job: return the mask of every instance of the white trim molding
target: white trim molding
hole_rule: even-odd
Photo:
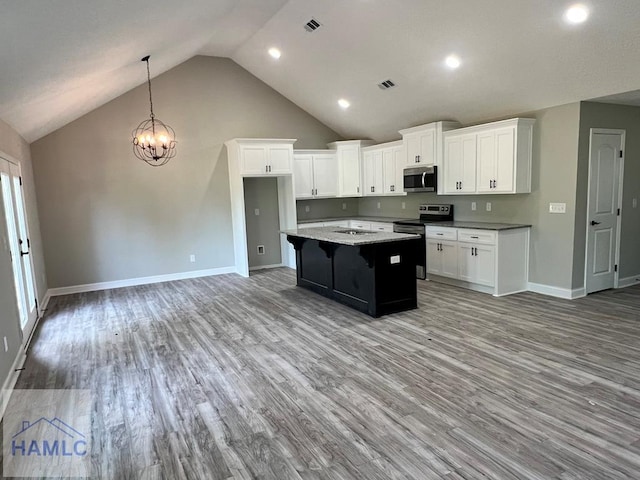
[[[9,402],[9,398],[4,398],[5,395],[10,396],[21,372],[21,369],[26,359],[26,354],[25,349],[21,346],[19,349],[10,371],[3,384],[2,391],[0,394],[0,419],[4,417],[5,409]]]
[[[538,293],[564,299],[574,299],[582,297],[586,295],[584,287],[576,289],[569,289],[547,285],[529,282],[528,285],[528,290],[532,292]]]
[[[621,278],[619,278],[618,283],[618,287],[616,288],[622,288],[638,284],[640,284],[640,274],[636,275],[634,275],[629,277]]]
[[[276,268],[285,266],[282,262],[278,264],[262,265],[249,267],[249,271],[261,270],[266,269]]]
[[[217,268],[154,276],[143,277],[113,281],[79,285],[49,289],[47,293],[48,297],[87,292],[134,286],[173,281],[211,276],[234,273],[238,273],[235,266]]]

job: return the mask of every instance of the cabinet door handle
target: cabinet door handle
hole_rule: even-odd
[[[437,233],[437,235],[441,236],[445,235],[442,233]]]
[[[478,254],[478,249],[476,248],[474,248],[475,252],[475,256],[479,255]]]
[[[360,193],[360,189],[358,185],[357,188],[357,193]]]
[[[469,238],[478,239],[480,238],[477,236],[472,236]]]

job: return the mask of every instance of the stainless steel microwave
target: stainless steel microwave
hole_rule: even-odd
[[[403,172],[403,184],[404,192],[435,192],[437,189],[437,166],[423,166],[421,167],[415,167],[405,168]]]

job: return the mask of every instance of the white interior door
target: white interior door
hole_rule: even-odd
[[[30,244],[20,170],[19,166],[0,158],[0,182],[2,189],[2,200],[7,226],[9,248],[11,253],[20,322],[23,332],[29,334],[34,325],[37,318],[37,310],[36,295]]]
[[[591,129],[590,145],[589,185],[587,219],[587,238],[585,270],[585,286],[586,294],[615,287],[617,282],[617,261],[619,242],[619,224],[622,186],[624,131]]]

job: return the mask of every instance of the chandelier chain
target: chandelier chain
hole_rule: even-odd
[[[150,72],[149,61],[149,57],[146,57],[145,60],[147,69],[148,83],[149,98],[150,104],[150,116],[153,120],[154,116],[153,107],[152,96],[151,87]]]

